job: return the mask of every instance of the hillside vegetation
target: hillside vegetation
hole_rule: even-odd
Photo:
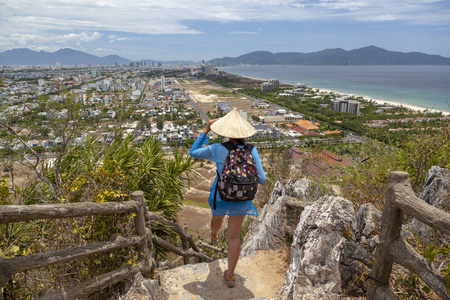
[[[189,186],[194,177],[194,161],[186,155],[187,149],[171,149],[170,153],[163,150],[162,145],[156,140],[149,138],[140,144],[133,142],[133,136],[127,135],[123,137],[120,122],[127,114],[119,115],[114,138],[108,144],[101,144],[96,137],[85,134],[82,139],[77,139],[86,129],[81,121],[81,108],[70,93],[61,91],[61,101],[52,101],[45,97],[39,97],[37,111],[63,110],[67,112],[66,117],[49,116],[45,123],[62,143],[53,149],[50,159],[43,159],[42,155],[25,143],[16,128],[22,117],[14,113],[5,113],[0,125],[4,149],[1,164],[4,176],[0,180],[0,205],[24,204],[127,201],[131,193],[137,190],[143,190],[150,210],[171,219],[176,219],[183,205],[183,187]],[[389,171],[406,170],[411,176],[414,189],[419,193],[426,173],[433,164],[450,169],[449,123],[439,123],[439,130],[420,130],[404,139],[367,138],[364,144],[315,145],[304,149],[309,152],[318,152],[324,149],[336,151],[352,160],[353,165],[342,170],[338,180],[326,176],[314,178],[317,184],[331,183],[340,187],[343,195],[357,206],[370,202],[382,210]],[[133,232],[133,223],[130,217],[110,216],[28,222],[0,225],[0,259],[16,256],[22,256],[105,240],[115,233],[127,236]],[[53,287],[73,284],[137,260],[135,252],[114,251],[110,256],[99,256],[28,272],[25,276],[18,274],[5,286],[5,293],[9,298],[24,299],[40,296]],[[269,182],[260,189],[258,202],[260,206],[266,202],[276,181],[285,181],[293,177],[302,176],[301,165],[297,169],[281,147],[260,151]],[[337,116],[327,115],[330,111],[307,111],[302,104],[294,99],[283,99],[283,105],[289,105],[313,117],[326,117],[328,121]],[[159,226],[153,229],[154,233],[163,239],[177,243],[175,235],[167,227]],[[20,164],[30,175],[23,184],[16,184],[14,171]],[[117,294],[120,285],[106,291],[92,295],[89,299],[104,299],[104,294]],[[157,260],[164,260],[171,256],[162,248],[157,248]],[[443,251],[440,245],[435,245],[436,251]],[[267,100],[282,101],[272,98]]]

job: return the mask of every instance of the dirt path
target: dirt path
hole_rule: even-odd
[[[193,205],[184,205],[182,211],[178,220],[180,225],[188,227],[189,232],[195,232],[201,238],[206,241],[209,237],[210,233],[210,229],[211,211],[209,208],[203,208]]]
[[[194,299],[214,300],[231,299],[278,299],[278,294],[285,281],[289,258],[286,251],[282,250],[272,251],[260,251],[255,255],[244,257],[239,260],[235,273],[236,281],[236,288],[228,288],[223,277],[224,272],[227,268],[227,260],[223,259],[208,263],[202,263],[194,265],[187,265],[170,270],[164,271],[159,274],[159,278],[163,289],[169,293],[169,300]]]

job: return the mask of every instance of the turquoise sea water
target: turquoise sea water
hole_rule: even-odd
[[[306,83],[309,87],[333,90],[338,92],[358,95],[376,99],[389,101],[431,109],[441,110],[450,113],[450,66],[333,66],[293,66],[270,65],[266,66],[248,66],[222,67],[218,69],[226,72],[247,77],[266,79],[275,78],[286,84]]]

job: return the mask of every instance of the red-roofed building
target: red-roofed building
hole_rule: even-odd
[[[302,127],[294,125],[293,126],[291,125],[290,129],[302,134],[302,135],[309,136],[315,136],[320,134],[314,131],[310,131]]]
[[[324,131],[323,133],[327,135],[333,134],[337,134],[335,133],[339,134],[342,133],[338,130],[333,130],[335,131]]]
[[[296,147],[292,147],[287,151],[295,163],[300,164],[301,167],[304,174],[310,176],[315,176],[332,175],[336,176],[336,177],[340,175],[340,168],[344,167],[351,166],[351,162],[346,158],[338,156],[326,150],[316,154],[308,153],[305,152]]]
[[[300,120],[296,122],[295,123],[295,124],[307,130],[318,130],[320,125],[319,123],[312,123],[311,121],[305,120]]]

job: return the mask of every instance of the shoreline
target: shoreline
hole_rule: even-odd
[[[360,95],[354,94],[356,98],[357,97],[362,97],[366,101],[373,101],[380,105],[401,106],[410,109],[414,111],[422,112],[426,110],[432,113],[442,113],[443,116],[450,116],[450,112],[436,109],[431,109],[403,103],[392,101],[391,100],[377,99],[367,96]],[[349,93],[326,89],[318,87],[306,86],[310,88],[319,90],[319,92],[323,92],[348,95],[354,93]],[[239,75],[225,72],[232,75],[236,75],[245,78],[261,81],[268,81],[268,79],[259,78]],[[294,86],[293,84],[283,83],[285,85]]]
[[[402,103],[388,100],[371,98],[372,97],[359,95],[354,94],[356,98],[357,97],[362,97],[364,101],[373,101],[379,105],[399,106],[404,107],[410,109],[414,111],[420,111],[418,112],[428,111],[432,113],[442,113],[443,116],[450,116],[450,112],[434,109],[430,109],[413,105],[407,104]],[[330,93],[343,94],[347,95],[350,93],[345,93],[327,89],[311,87],[311,88],[320,90],[318,91],[321,92],[325,92]]]

